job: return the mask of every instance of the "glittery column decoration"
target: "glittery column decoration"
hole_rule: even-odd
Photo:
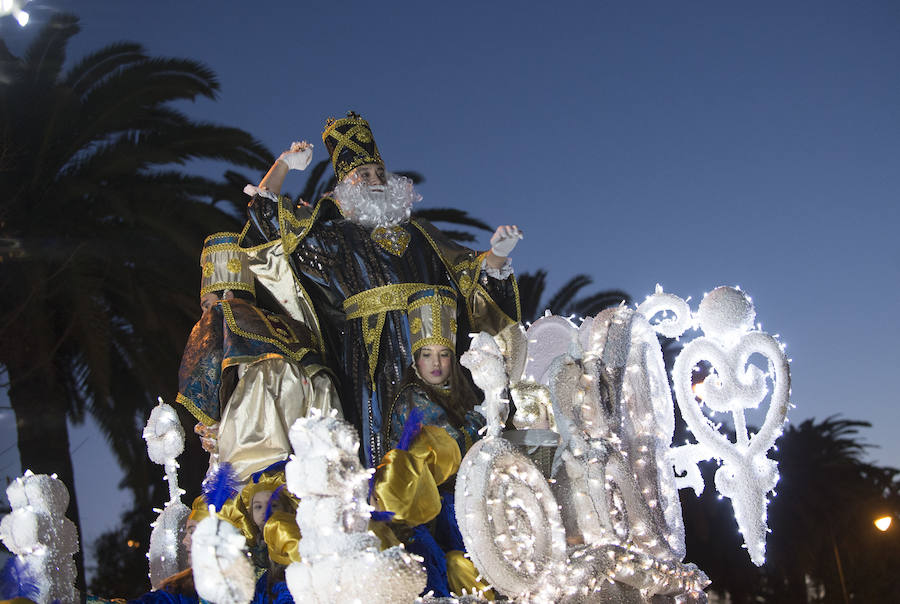
[[[175,410],[159,398],[159,403],[152,411],[143,432],[143,437],[147,443],[148,455],[153,462],[165,466],[165,478],[169,487],[169,499],[163,510],[153,509],[159,513],[156,520],[151,525],[152,529],[147,557],[149,561],[149,575],[153,589],[157,589],[164,579],[186,568],[187,554],[182,544],[185,522],[191,510],[181,500],[181,495],[185,493],[178,485],[176,458],[181,454],[184,448],[184,432]]]
[[[22,569],[34,582],[37,592],[36,602],[79,602],[79,593],[74,587],[76,569],[73,557],[79,548],[76,528],[73,522],[64,516],[70,499],[66,486],[54,475],[35,475],[30,470],[15,480],[5,489],[12,511],[0,521],[0,539],[13,554],[18,556]]]

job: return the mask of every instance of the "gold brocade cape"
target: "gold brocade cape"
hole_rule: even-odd
[[[233,384],[223,381],[223,371],[242,363],[249,363],[268,358],[284,358],[299,362],[311,352],[315,352],[314,338],[306,326],[290,318],[265,311],[246,301],[236,299],[220,301],[205,313],[191,331],[179,371],[179,390],[176,401],[182,404],[200,421],[209,426],[221,420],[222,407],[229,397]]]

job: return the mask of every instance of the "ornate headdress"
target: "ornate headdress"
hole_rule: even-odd
[[[444,286],[435,287],[421,290],[411,295],[407,301],[407,312],[410,324],[411,344],[413,354],[424,346],[433,345],[442,345],[455,350],[457,325],[456,321],[457,297],[455,292],[452,288]]]
[[[249,292],[255,296],[254,275],[249,267],[249,258],[242,248],[238,245],[239,233],[222,232],[213,234],[206,238],[200,258],[201,276],[200,296],[219,290],[240,290]]]
[[[296,509],[297,501],[285,487],[286,484],[284,470],[280,470],[259,472],[253,475],[250,482],[242,489],[239,497],[246,510],[252,511],[252,499],[257,493],[265,491],[274,493],[275,491],[279,491],[282,499],[290,505],[292,511]]]
[[[208,505],[203,495],[196,497],[193,502],[191,511],[187,519],[191,520],[200,521],[209,516]]]
[[[351,111],[346,118],[339,119],[329,118],[326,122],[326,127],[322,135],[323,141],[328,149],[338,182],[354,169],[364,164],[377,164],[383,167],[384,163],[376,145],[368,122],[356,113]]]

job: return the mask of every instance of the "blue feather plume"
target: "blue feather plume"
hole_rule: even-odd
[[[35,600],[39,597],[39,590],[35,578],[31,576],[25,563],[19,556],[13,555],[6,562],[0,572],[0,599],[9,600],[19,597]]]
[[[392,520],[395,514],[394,512],[386,511],[380,511],[374,510],[370,512],[371,520],[377,522],[388,522]]]
[[[417,407],[413,407],[410,411],[409,415],[405,423],[399,440],[396,449],[407,450],[421,430],[424,416],[423,412]]]
[[[220,511],[225,502],[237,493],[238,478],[236,473],[230,463],[224,462],[208,473],[202,484],[202,488],[206,501],[208,505],[213,505],[216,511]]]
[[[281,485],[275,489],[270,496],[268,500],[265,512],[264,522],[268,520],[272,513],[272,507],[273,503],[280,495],[285,486],[286,485]]]

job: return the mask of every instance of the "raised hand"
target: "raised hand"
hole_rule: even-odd
[[[286,164],[289,170],[297,170],[301,171],[306,169],[312,159],[313,145],[305,141],[300,141],[292,144],[290,149],[282,153],[277,160]]]
[[[503,225],[498,227],[490,239],[491,247],[491,251],[497,256],[506,258],[509,255],[516,245],[524,236],[517,226],[513,225]]]

